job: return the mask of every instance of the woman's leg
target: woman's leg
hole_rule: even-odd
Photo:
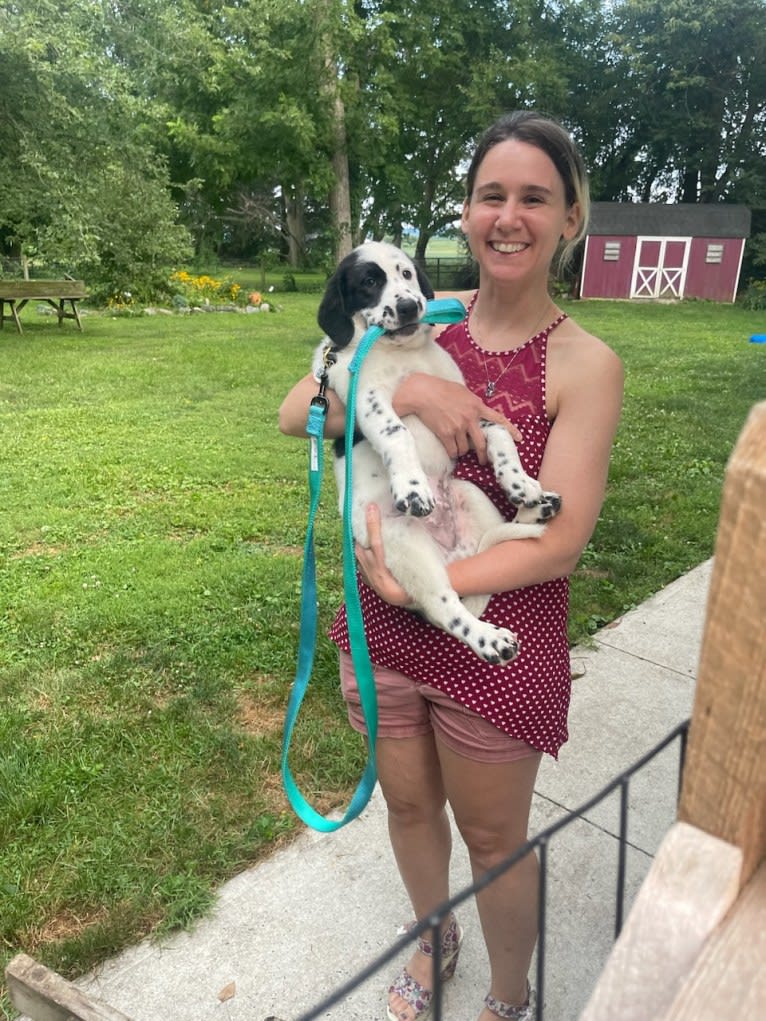
[[[508,857],[527,840],[528,823],[534,784],[541,756],[536,754],[506,763],[480,763],[458,755],[437,738],[437,744],[447,796],[454,812],[456,823],[468,848],[474,880]],[[477,904],[490,962],[492,995],[499,1000],[521,1007],[527,999],[527,977],[537,937],[538,863],[535,854],[530,854],[477,895]],[[496,1016],[485,1007],[478,1021],[496,1021]]]
[[[389,834],[399,871],[413,907],[415,918],[422,919],[449,897],[449,865],[451,850],[451,830],[445,808],[446,798],[433,734],[415,737],[378,739],[376,751],[379,781],[387,805]],[[425,989],[433,989],[432,960],[416,950],[406,967],[410,975]],[[404,1021],[411,1021],[415,1012],[402,997],[392,993],[389,1002],[392,1012]]]

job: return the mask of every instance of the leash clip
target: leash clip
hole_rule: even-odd
[[[328,346],[323,353],[323,369],[319,379],[319,389],[317,395],[310,401],[310,407],[320,407],[325,417],[329,409],[329,401],[326,396],[329,380],[328,368],[335,364],[337,360],[337,356],[334,350]]]

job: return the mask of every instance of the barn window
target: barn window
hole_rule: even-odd
[[[722,263],[723,254],[724,248],[724,244],[711,244],[713,243],[707,245],[706,258],[706,264],[718,264]]]
[[[621,241],[609,241],[604,243],[603,261],[619,261],[621,246]]]

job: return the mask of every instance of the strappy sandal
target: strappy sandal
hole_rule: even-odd
[[[424,987],[404,968],[389,988],[389,996],[397,995],[403,998],[414,1012],[411,1021],[426,1021],[432,1009],[433,991]],[[442,968],[439,979],[443,982],[449,980],[454,975],[463,938],[463,931],[453,914],[449,925],[443,935],[441,945],[441,960]],[[420,937],[417,941],[417,949],[426,957],[434,957],[433,941]],[[387,1007],[387,1021],[401,1021],[401,1017],[393,1011],[389,1003]]]
[[[511,1019],[511,1021],[535,1021],[536,1014],[534,993],[527,982],[528,995],[526,1004],[519,1006],[515,1006],[499,1000],[489,994],[485,997],[485,1006],[494,1014],[502,1019]]]

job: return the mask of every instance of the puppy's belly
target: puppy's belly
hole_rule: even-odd
[[[481,535],[461,490],[453,485],[451,480],[428,478],[436,499],[436,505],[433,512],[421,520],[424,528],[440,549],[446,563],[474,554],[478,548]]]

